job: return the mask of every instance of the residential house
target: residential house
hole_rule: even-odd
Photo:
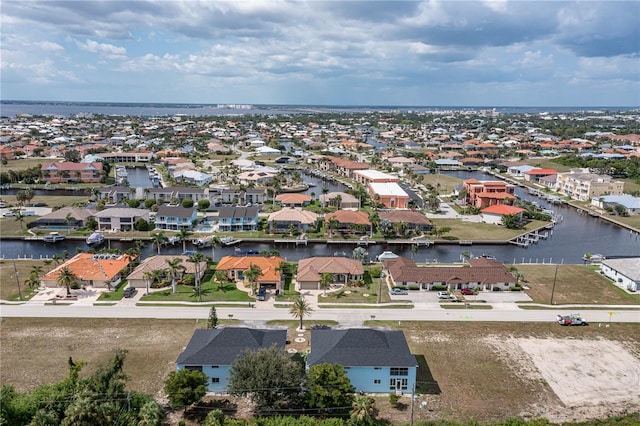
[[[369,169],[369,164],[361,163],[333,156],[328,156],[318,161],[319,168],[324,171],[329,171],[342,176],[350,178],[353,178],[355,170],[364,170]]]
[[[517,215],[521,221],[522,219],[522,215],[525,211],[525,209],[513,206],[502,204],[498,204],[487,207],[481,210],[482,221],[486,223],[494,224],[498,225],[502,224],[502,220],[504,216]]]
[[[329,213],[325,215],[325,223],[329,230],[330,235],[335,231],[343,233],[356,234],[372,234],[372,225],[370,220],[368,214],[362,211],[338,210],[335,212]]]
[[[297,193],[284,193],[276,196],[275,201],[282,205],[286,207],[302,207],[309,204],[313,198],[310,195]]]
[[[212,182],[213,178],[211,174],[206,173],[195,170],[186,169],[184,170],[177,170],[172,173],[175,180],[181,182],[191,184],[198,186],[202,186],[207,185]]]
[[[285,259],[278,257],[254,256],[223,256],[220,260],[215,269],[225,271],[230,280],[243,282],[245,279],[244,273],[253,265],[259,266],[261,273],[257,280],[258,287],[270,288],[282,291],[283,282],[283,278],[281,274],[280,267],[281,262]]]
[[[633,258],[606,259],[601,262],[601,273],[612,280],[615,285],[624,290],[628,291],[635,292],[640,290],[640,257],[635,257]]]
[[[356,181],[366,187],[370,183],[378,183],[399,182],[399,177],[382,172],[377,170],[371,169],[367,169],[365,170],[357,170],[353,172],[353,176]]]
[[[48,183],[97,183],[101,181],[104,175],[102,162],[83,163],[67,162],[51,162],[42,164],[41,169],[43,180]]]
[[[284,208],[269,215],[267,222],[269,225],[269,232],[274,233],[289,233],[293,230],[303,233],[309,231],[310,228],[316,226],[318,217],[316,213],[304,210],[292,208]]]
[[[240,201],[242,193],[239,189],[233,188],[223,188],[220,192],[220,201],[224,203],[237,203]]]
[[[463,288],[486,290],[508,290],[517,285],[518,281],[506,268],[503,264],[489,259],[470,259],[468,262],[471,267],[456,266],[440,267],[436,266],[418,267],[412,259],[399,257],[383,261],[383,267],[389,278],[391,285],[426,290],[431,290],[435,286],[444,286],[450,290],[459,290]]]
[[[516,165],[512,165],[508,166],[507,170],[507,174],[508,174],[516,178],[520,178],[520,179],[524,178],[525,173],[536,168],[533,166],[525,164],[514,164]]]
[[[597,207],[604,209],[610,208],[617,209],[621,209],[627,214],[632,215],[640,213],[640,197],[635,197],[628,194],[621,195],[606,195],[591,199],[591,204]]]
[[[225,327],[214,329],[196,329],[191,339],[185,349],[178,357],[176,361],[177,370],[185,369],[201,371],[207,376],[207,392],[225,392],[228,388],[230,369],[236,359],[246,351],[256,351],[274,346],[284,351],[287,337],[287,330],[260,330],[241,327]]]
[[[317,290],[321,289],[322,274],[327,273],[331,274],[333,283],[342,283],[346,285],[363,279],[364,273],[362,263],[360,260],[343,257],[312,257],[299,260],[296,279],[298,290]]]
[[[264,171],[258,171],[247,171],[240,173],[237,177],[238,181],[242,184],[249,185],[249,184],[262,185],[267,184],[270,180],[276,176],[276,174]]]
[[[411,354],[406,340],[402,331],[396,330],[388,330],[362,329],[333,330],[329,329],[311,329],[311,350],[306,359],[307,367],[325,363],[343,365],[351,383],[357,392],[385,394],[400,392],[411,392],[416,382],[416,376],[418,365],[415,357]]]
[[[132,152],[112,152],[95,154],[99,157],[109,162],[120,163],[147,162],[149,162],[157,156],[151,151],[136,151]]]
[[[138,220],[143,219],[149,223],[149,210],[136,208],[113,207],[115,208],[108,208],[97,212],[93,215],[98,223],[98,230],[103,231],[109,231],[113,230],[122,231],[129,231],[134,229],[135,224]]]
[[[228,206],[222,206],[219,210],[218,221],[219,231],[222,232],[249,231],[253,231],[257,229],[258,225],[258,218],[259,206],[242,207]]]
[[[57,280],[63,268],[68,268],[78,279],[77,284],[83,287],[87,286],[100,287],[104,287],[108,281],[112,287],[120,282],[122,272],[126,269],[134,257],[129,255],[79,253],[73,257],[42,276],[41,281],[42,285],[49,287],[54,287],[58,286]]]
[[[591,199],[606,195],[623,195],[624,182],[620,181],[614,181],[609,175],[601,175],[588,172],[588,169],[573,169],[569,172],[565,173],[558,173],[556,186],[559,193],[581,201],[588,201]]]
[[[179,264],[185,269],[181,273],[186,274],[195,275],[196,271],[196,262],[189,262],[189,256],[183,255],[155,255],[147,258],[130,273],[126,278],[130,287],[145,288],[147,284],[144,274],[146,272],[151,272],[155,270],[163,270],[168,268],[167,261],[171,261],[175,259],[180,259],[183,261]],[[207,270],[207,261],[201,261],[198,267],[200,278],[202,278]]]
[[[165,230],[179,230],[184,229],[189,230],[193,229],[193,225],[197,218],[197,211],[196,207],[187,208],[180,206],[174,206],[163,204],[158,207],[155,220],[156,229]]]
[[[63,230],[67,230],[81,228],[86,226],[96,212],[92,209],[74,208],[76,207],[67,206],[53,211],[50,213],[39,217],[28,224],[28,228],[45,228]]]
[[[261,204],[266,201],[267,193],[265,188],[248,188],[241,194],[241,198],[245,204]]]
[[[385,208],[396,209],[405,209],[409,208],[409,202],[410,198],[408,194],[401,188],[399,184],[394,182],[384,183],[373,182],[368,184],[369,193],[376,202],[382,204]]]
[[[99,198],[105,200],[109,203],[120,203],[124,200],[133,199],[138,199],[138,193],[137,189],[133,187],[117,186],[108,186],[106,187],[98,188],[99,194]]]
[[[356,210],[360,208],[360,203],[359,199],[352,195],[344,192],[331,192],[319,195],[318,199],[323,207],[328,206],[336,207],[340,209],[356,209]]]
[[[179,203],[186,199],[191,199],[196,203],[201,200],[205,199],[209,200],[209,190],[205,188],[185,187],[166,187],[162,188],[149,188],[145,189],[148,199],[152,199],[157,200],[161,199],[168,202],[173,199],[177,199]]]
[[[505,203],[505,200],[515,200],[515,185],[500,181],[479,181],[475,179],[468,179],[463,182],[466,193],[466,202],[470,205],[480,208],[488,207],[488,206]]]
[[[428,232],[433,228],[433,224],[422,214],[414,211],[406,210],[393,210],[389,211],[379,211],[379,217],[381,221],[386,220],[394,224],[404,223],[408,230],[413,230],[417,232]]]
[[[525,172],[524,175],[524,180],[528,182],[535,183],[541,183],[541,180],[545,178],[550,178],[555,181],[557,178],[557,171],[553,169],[532,169]]]

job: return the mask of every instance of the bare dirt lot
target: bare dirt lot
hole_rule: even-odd
[[[561,327],[552,321],[548,323],[483,323],[405,322],[401,325],[413,354],[417,356],[420,365],[414,419],[421,422],[436,419],[496,421],[512,417],[546,417],[555,422],[584,420],[640,411],[637,390],[640,386],[640,324],[613,324],[609,327]],[[24,390],[63,379],[67,374],[67,357],[87,361],[86,372],[111,357],[115,347],[129,350],[124,371],[130,378],[129,387],[162,398],[163,383],[180,352],[189,340],[195,327],[203,327],[191,321],[85,319],[30,319],[6,318],[0,322],[0,383]],[[377,397],[380,416],[398,424],[406,424],[409,419],[411,398],[404,394],[399,409],[389,407],[388,395]],[[399,328],[398,323],[373,322],[372,326]],[[304,336],[307,340],[289,349],[307,350],[308,332]],[[292,328],[289,337],[293,342],[299,336]]]

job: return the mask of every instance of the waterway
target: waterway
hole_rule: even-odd
[[[452,262],[459,261],[464,253],[476,256],[489,254],[506,263],[582,263],[582,258],[585,253],[602,254],[609,257],[620,256],[640,256],[640,235],[612,224],[604,220],[580,213],[575,209],[565,205],[552,205],[541,199],[530,195],[521,188],[516,188],[516,194],[521,198],[537,202],[541,207],[556,211],[561,219],[556,225],[550,237],[526,248],[513,245],[481,245],[463,246],[452,244],[438,244],[427,248],[421,246],[414,254],[409,245],[388,244],[368,245],[368,259],[374,260],[382,251],[390,251],[406,257],[413,257],[418,262]],[[311,256],[322,256],[345,255],[351,257],[355,245],[333,244],[311,244],[307,245],[260,243],[240,243],[241,250],[278,250],[283,258],[294,261]],[[5,258],[28,257],[50,257],[65,250],[72,254],[76,253],[76,247],[85,250],[89,247],[82,241],[64,241],[54,244],[32,241],[5,241],[0,241],[0,256]],[[151,185],[145,168],[128,168],[129,180],[133,186]],[[481,172],[456,171],[446,173],[462,179],[475,178],[481,180],[493,180],[494,178]],[[304,175],[304,181],[317,184],[306,191],[309,195],[312,191],[317,195],[322,194],[323,180],[312,176]],[[222,256],[235,254],[234,247],[215,248],[215,259],[219,260]],[[182,244],[162,248],[161,253],[172,254],[182,253]],[[111,247],[125,250],[132,246],[131,242],[111,241]],[[344,191],[344,186],[328,180],[326,184],[329,191]],[[149,246],[143,251],[143,255],[151,255],[156,251]],[[211,249],[202,249],[203,254],[212,255]],[[195,250],[189,242],[186,250]]]

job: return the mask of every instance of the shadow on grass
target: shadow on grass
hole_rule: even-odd
[[[418,361],[418,365],[416,381],[417,381],[416,390],[418,393],[439,395],[441,392],[439,385],[435,380],[429,367],[424,355],[415,355],[416,360]]]

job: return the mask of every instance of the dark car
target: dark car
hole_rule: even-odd
[[[262,287],[258,290],[256,299],[259,301],[264,301],[266,297],[266,288],[264,287]]]
[[[466,288],[464,288],[460,291],[462,295],[475,295],[475,293],[472,289]]]
[[[37,202],[32,205],[34,207],[46,207],[47,205],[47,203],[41,202]]]
[[[138,291],[134,288],[132,287],[128,287],[124,290],[123,295],[125,298],[129,298],[133,297],[136,293]]]

